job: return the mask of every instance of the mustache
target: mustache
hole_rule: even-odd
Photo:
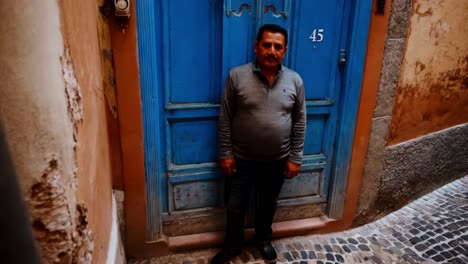
[[[273,55],[267,55],[263,58],[268,59],[272,59],[277,60],[277,57]]]

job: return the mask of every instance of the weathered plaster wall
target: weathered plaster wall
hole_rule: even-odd
[[[69,262],[74,258],[84,260],[90,257],[87,250],[81,251],[76,247],[77,243],[91,245],[92,241],[86,235],[87,225],[81,223],[80,218],[85,216],[78,203],[76,196],[76,171],[74,151],[73,126],[69,116],[68,104],[63,71],[60,58],[64,55],[64,45],[60,29],[60,20],[57,2],[6,1],[0,10],[0,16],[5,20],[0,25],[0,32],[3,36],[0,45],[0,75],[2,79],[0,93],[0,120],[4,127],[14,166],[18,176],[23,194],[30,211],[31,220],[44,262],[49,263],[56,261]],[[69,81],[73,83],[73,76],[68,76]],[[79,228],[83,231],[78,235]],[[37,14],[42,14],[39,20]]]
[[[0,14],[4,20],[0,25],[0,32],[3,36],[0,45],[0,75],[2,79],[0,93],[0,121],[4,128],[13,161],[25,199],[30,211],[31,221],[44,263],[105,263],[107,259],[112,219],[112,173],[119,173],[120,151],[111,147],[117,144],[112,138],[118,139],[117,121],[114,117],[104,92],[98,31],[98,7],[96,1],[56,1],[35,2],[21,0],[3,2]]]
[[[70,60],[73,65],[77,81],[80,87],[82,110],[82,121],[77,127],[76,139],[77,143],[76,150],[78,197],[86,205],[88,212],[89,225],[93,233],[95,248],[93,256],[93,263],[104,263],[107,258],[112,219],[112,180],[113,174],[120,174],[120,148],[117,120],[114,114],[116,109],[112,106],[114,97],[107,76],[103,76],[102,58],[104,54],[100,45],[103,31],[99,31],[100,14],[97,1],[69,1],[59,1],[61,16],[61,28],[65,46],[70,53]],[[106,52],[106,58],[113,57]]]
[[[456,0],[418,0],[413,3],[406,48],[401,70],[388,141],[388,145],[391,145],[459,124],[468,122],[468,2]]]
[[[456,1],[394,0],[392,4],[384,56],[376,105],[374,111],[372,126],[359,200],[358,208],[354,223],[361,224],[372,220],[449,181],[468,173],[467,152],[462,142],[468,137],[467,126],[454,126],[466,122],[466,116],[459,113],[467,113],[468,98],[466,81],[467,77],[466,67],[467,49],[467,25],[461,21],[466,21],[468,3]],[[450,27],[451,36],[446,39],[436,32]],[[454,137],[459,140],[459,145],[447,138]],[[455,5],[464,12],[452,12]],[[459,77],[447,77],[447,71]],[[421,61],[428,66],[422,67]]]

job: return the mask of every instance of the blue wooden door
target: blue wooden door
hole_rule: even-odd
[[[253,48],[256,30],[263,24],[270,23],[278,24],[286,28],[290,34],[285,65],[295,70],[302,76],[305,85],[307,106],[307,129],[302,172],[295,179],[286,181],[280,195],[279,207],[275,221],[282,221],[320,216],[326,214],[326,209],[334,155],[336,132],[339,119],[340,91],[344,90],[342,78],[343,66],[339,63],[343,58],[347,42],[350,4],[344,0],[323,1],[316,0],[160,0],[152,12],[154,21],[153,28],[156,44],[155,59],[156,79],[152,87],[142,87],[144,99],[157,107],[143,107],[145,118],[145,142],[147,174],[150,194],[149,199],[158,199],[158,211],[154,215],[159,215],[160,228],[165,235],[174,236],[195,233],[222,230],[224,222],[223,209],[223,177],[218,168],[217,122],[224,80],[230,68],[254,60]],[[154,188],[158,189],[157,196],[150,195]]]

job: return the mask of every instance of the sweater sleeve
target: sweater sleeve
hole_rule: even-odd
[[[221,100],[221,106],[219,120],[218,128],[219,140],[219,146],[220,150],[219,155],[220,159],[225,159],[233,157],[232,150],[231,131],[231,127],[232,119],[234,115],[235,111],[235,99],[233,91],[233,84],[232,80],[231,73],[229,73],[225,85],[224,90],[224,94]]]
[[[298,164],[302,164],[302,160],[304,144],[306,125],[306,106],[305,102],[304,85],[301,79],[300,82],[297,86],[297,96],[292,115],[292,123],[291,144],[290,153],[288,159],[292,162]]]

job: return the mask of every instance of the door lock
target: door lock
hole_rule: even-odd
[[[127,20],[130,16],[130,0],[114,0],[115,12],[115,16],[118,18],[127,18]]]

